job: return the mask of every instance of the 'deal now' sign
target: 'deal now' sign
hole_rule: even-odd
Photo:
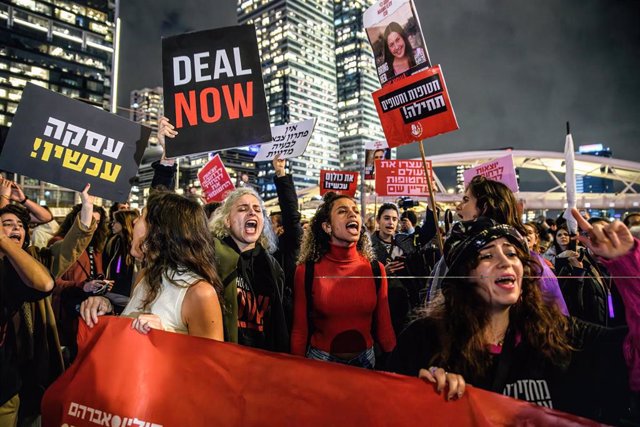
[[[272,139],[266,103],[255,29],[254,25],[243,25],[189,33],[162,39],[164,103],[165,114],[178,132],[175,138],[167,140],[167,155],[172,157],[182,155],[227,149],[266,142]]]

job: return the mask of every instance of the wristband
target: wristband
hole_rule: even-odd
[[[22,201],[18,202],[23,205],[30,199],[28,197],[25,193],[25,197]]]

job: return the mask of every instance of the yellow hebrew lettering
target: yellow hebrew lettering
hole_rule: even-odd
[[[119,173],[121,169],[121,165],[114,165],[110,162],[108,160],[105,164],[104,170],[102,174],[100,176],[101,179],[103,179],[107,180],[111,182],[115,182]]]
[[[84,154],[78,151],[70,150],[72,149],[67,148],[65,152],[63,163],[63,167],[71,169],[77,171],[81,171],[84,167],[85,163],[86,163],[89,156],[88,154]]]
[[[62,155],[65,149],[64,147],[56,145],[55,148],[54,153],[54,157],[59,158],[59,159],[62,158]],[[45,143],[45,147],[46,149],[46,144],[48,143]]]
[[[39,149],[42,143],[42,140],[39,138],[35,138],[33,146],[33,150],[31,153],[30,157],[32,158],[36,158],[38,153],[37,152]]]
[[[92,167],[88,167],[85,171],[86,174],[97,177],[99,175],[101,167],[102,167],[103,160],[99,158],[91,156],[89,160],[89,163],[95,165],[91,168]]]

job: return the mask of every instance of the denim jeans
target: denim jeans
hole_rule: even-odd
[[[374,369],[375,363],[375,355],[374,348],[372,347],[366,350],[349,360],[342,359],[334,356],[327,352],[311,347],[309,347],[307,352],[306,357],[310,359],[334,362],[350,366],[366,368],[367,369]]]

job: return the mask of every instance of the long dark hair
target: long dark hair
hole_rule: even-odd
[[[398,33],[403,39],[405,46],[405,56],[408,56],[409,60],[409,68],[413,68],[416,64],[413,52],[413,49],[407,34],[403,27],[398,23],[394,21],[389,24],[386,28],[383,35],[384,49],[384,58],[389,67],[388,76],[391,77],[395,76],[393,69],[393,63],[395,58],[388,47],[388,37],[393,32]]]
[[[114,235],[110,240],[107,247],[112,250],[116,241],[120,241],[120,249],[125,255],[125,264],[129,266],[133,265],[135,261],[134,257],[130,253],[130,249],[132,245],[133,233],[133,225],[134,221],[139,215],[137,211],[133,210],[118,210],[113,213],[113,220],[119,223],[122,229],[119,234]]]
[[[198,203],[176,194],[167,192],[159,192],[151,195],[148,199],[146,207],[146,214],[147,234],[142,245],[144,249],[145,273],[148,290],[141,309],[145,311],[158,295],[163,277],[169,270],[180,272],[190,271],[200,276],[205,280],[212,284],[218,295],[220,301],[222,301],[222,286],[214,264],[215,256],[213,238],[207,228],[207,223],[204,211]],[[174,283],[180,287],[185,284]],[[170,281],[171,277],[165,276]]]
[[[109,231],[108,223],[105,210],[100,206],[93,205],[93,212],[97,212],[100,216],[100,220],[94,233],[91,241],[89,245],[93,247],[95,252],[102,252],[106,243],[108,237]],[[68,233],[82,208],[82,204],[76,204],[67,215],[52,239],[53,242],[56,237],[63,237]]]
[[[298,264],[303,264],[308,261],[318,262],[322,256],[328,252],[330,248],[330,243],[331,236],[323,230],[322,225],[325,222],[330,222],[331,211],[336,201],[345,198],[353,200],[351,197],[344,195],[339,195],[334,192],[327,192],[323,198],[323,202],[318,208],[311,220],[309,228],[304,234],[302,241]],[[368,234],[365,231],[364,226],[362,226],[360,236],[356,245],[358,252],[370,261],[375,259]]]
[[[526,231],[517,211],[517,201],[513,193],[507,186],[500,182],[488,179],[477,174],[469,183],[467,188],[477,200],[476,204],[481,213],[481,215],[492,219],[501,224],[506,224],[511,226],[518,230],[522,235],[526,235]]]
[[[490,319],[488,302],[483,299],[471,281],[457,278],[461,276],[469,276],[471,271],[478,266],[478,256],[465,259],[455,271],[443,280],[442,297],[434,305],[421,313],[420,317],[429,317],[436,320],[441,344],[429,364],[444,367],[448,370],[472,377],[485,374],[491,363],[491,357],[488,351],[484,333]],[[555,365],[565,367],[570,360],[573,349],[569,343],[567,332],[568,328],[568,321],[555,305],[548,305],[543,300],[537,277],[541,275],[542,268],[539,263],[520,247],[514,246],[518,256],[523,265],[522,294],[517,303],[511,306],[509,314],[509,327],[522,334],[522,339],[534,349],[540,352],[543,358]]]

